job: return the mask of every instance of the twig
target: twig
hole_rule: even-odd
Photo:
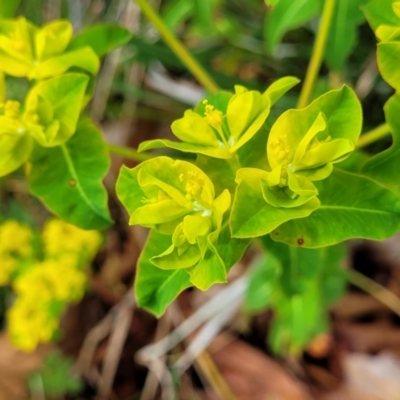
[[[161,385],[164,382],[158,378],[160,374],[153,370],[153,368],[159,369],[159,365],[146,364],[145,360],[142,364],[142,362],[140,363],[150,369],[146,379],[141,395],[140,400],[154,400],[157,388],[157,381],[159,381]],[[156,331],[154,340],[157,342],[167,335],[169,330],[172,326],[172,321],[170,317],[171,308],[168,308],[166,312],[163,317],[159,320]],[[171,382],[172,389],[169,387],[162,387],[163,391],[173,392],[173,387]],[[165,365],[165,371],[169,376],[169,372]],[[165,363],[164,357],[161,361]],[[172,381],[172,379],[167,382],[167,384]],[[136,357],[136,358],[138,362],[138,357]]]
[[[234,394],[216,366],[210,355],[206,350],[196,358],[196,362],[199,367],[212,387],[216,392],[222,400],[238,400],[237,396]]]
[[[142,348],[136,355],[136,360],[142,364],[147,365],[157,376],[159,380],[165,379],[163,393],[168,385],[168,381],[172,379],[167,367],[160,358],[164,356],[167,352],[181,342],[188,342],[188,338],[193,334],[196,329],[206,322],[207,323],[189,346],[187,352],[178,361],[175,365],[181,373],[190,366],[191,362],[200,369],[202,373],[216,393],[224,400],[236,400],[235,396],[230,389],[217,369],[208,353],[204,350],[216,335],[222,328],[226,320],[237,310],[247,286],[247,276],[245,275],[223,289],[215,296],[204,304],[189,317],[181,323],[175,322],[179,324],[175,330],[161,340],[151,345]],[[179,322],[184,318],[179,316]]]
[[[102,379],[98,389],[100,399],[108,399],[111,393],[114,380],[120,358],[129,329],[132,318],[132,312],[135,305],[135,300],[132,291],[130,291],[121,302],[121,306],[118,310],[114,322],[113,320],[114,329],[109,340],[106,353],[104,360],[102,372]]]
[[[163,355],[195,331],[200,326],[209,319],[223,311],[234,301],[242,296],[246,289],[247,285],[247,276],[242,276],[234,282],[223,289],[215,296],[204,304],[172,332],[169,335],[158,342],[143,348],[137,353],[144,359],[150,361]]]
[[[99,343],[109,335],[113,328],[120,319],[118,318],[123,312],[123,310],[127,308],[131,310],[133,303],[133,296],[131,292],[128,292],[125,296],[119,303],[112,308],[109,312],[98,324],[93,327],[87,335],[81,349],[75,368],[77,374],[86,377],[90,383],[99,387],[104,387],[110,384],[103,382],[105,376],[102,376],[98,370],[92,366],[94,355]],[[108,374],[112,374],[112,363],[108,368]]]
[[[348,279],[351,283],[360,288],[385,305],[391,310],[399,316],[400,316],[400,298],[390,291],[381,285],[355,270],[346,271]]]
[[[195,359],[201,355],[222,329],[227,322],[237,311],[242,302],[242,298],[239,297],[223,310],[225,311],[216,315],[207,322],[196,335],[194,339],[190,343],[185,352],[176,362],[173,369],[177,369],[181,375],[192,364]]]

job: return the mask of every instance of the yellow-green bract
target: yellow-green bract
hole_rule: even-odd
[[[271,106],[285,93],[300,81],[294,77],[284,77],[275,82],[263,93],[253,90],[249,90],[241,86],[235,86],[235,94],[227,92],[220,92],[205,99],[199,104],[195,110],[187,110],[182,118],[175,121],[171,126],[172,132],[183,142],[177,142],[161,139],[142,142],[139,147],[140,151],[163,147],[168,147],[185,152],[202,154],[208,156],[221,159],[229,159],[235,156],[236,151],[246,143],[260,130],[269,114]]]
[[[236,181],[238,185],[232,210],[231,221],[232,233],[234,237],[252,237],[266,234],[288,220],[306,217],[321,205],[317,197],[318,191],[313,182],[327,178],[332,172],[333,164],[346,158],[354,148],[361,130],[361,107],[355,93],[348,87],[344,86],[339,90],[330,91],[317,99],[306,108],[299,110],[288,110],[279,117],[271,129],[267,144],[267,159],[270,169],[243,168],[237,172]]]
[[[24,114],[20,114],[20,103],[10,100],[0,99],[0,176],[6,175],[18,168],[27,161],[31,154],[34,138],[42,147],[53,147],[65,143],[75,132],[89,78],[85,75],[68,73],[39,83],[32,88],[26,98]]]
[[[71,67],[78,67],[92,74],[96,74],[99,67],[99,58],[91,47],[87,46],[74,50],[65,52],[72,37],[73,31],[71,23],[66,20],[58,20],[49,23],[40,28],[28,21],[24,17],[13,20],[4,20],[0,21],[0,70],[11,76],[22,77],[26,77],[30,79],[44,79],[63,74]]]
[[[225,190],[216,198],[213,184],[206,174],[193,164],[185,161],[175,161],[167,157],[158,157],[144,162],[134,169],[122,168],[117,184],[117,193],[120,199],[130,214],[130,224],[136,224],[151,228],[162,234],[170,236],[169,246],[149,260],[155,265],[163,270],[184,269],[190,276],[191,283],[201,289],[205,290],[214,283],[226,281],[226,268],[222,259],[216,250],[216,246],[222,226],[224,215],[230,206],[231,198],[229,191]]]

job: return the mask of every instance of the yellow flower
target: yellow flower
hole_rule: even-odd
[[[0,254],[0,286],[9,284],[10,276],[15,269],[17,265],[17,264],[16,260],[7,254]]]
[[[58,319],[51,315],[48,309],[48,305],[44,302],[44,303],[33,302],[27,299],[22,298],[17,300],[7,313],[8,325],[8,333],[12,343],[17,347],[27,352],[33,351],[40,342],[46,342],[50,341],[58,326]]]
[[[83,230],[57,219],[52,219],[45,226],[42,234],[46,255],[50,257],[59,255],[61,253],[66,252],[83,253],[85,257],[84,262],[88,262],[90,258],[94,256],[102,242],[101,234],[97,231],[89,231]]]
[[[79,300],[83,296],[86,283],[86,277],[85,273],[77,268],[76,258],[72,255],[65,255],[58,260],[53,260],[49,259],[37,264],[23,274],[16,278],[13,284],[13,288],[18,295],[22,297],[31,299],[33,302],[37,300],[44,301],[56,300],[66,302]]]
[[[24,257],[28,257],[32,255],[33,251],[32,245],[33,233],[29,227],[18,222],[13,220],[9,220],[4,223],[0,226],[0,253],[14,253],[14,255]]]

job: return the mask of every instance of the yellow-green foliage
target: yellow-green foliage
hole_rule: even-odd
[[[58,321],[68,303],[79,301],[84,293],[86,285],[86,278],[85,267],[95,254],[101,244],[102,240],[100,233],[96,231],[85,231],[59,220],[53,219],[45,225],[41,235],[37,235],[27,226],[11,220],[0,226],[0,285],[10,285],[16,295],[16,299],[7,313],[8,325],[8,334],[13,344],[24,351],[33,351],[39,343],[51,340],[58,329]]]

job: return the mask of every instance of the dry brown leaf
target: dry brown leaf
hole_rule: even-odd
[[[29,374],[38,369],[41,365],[46,354],[48,354],[51,348],[49,345],[44,346],[40,346],[37,350],[32,353],[25,353],[12,346],[5,334],[0,336],[0,400],[24,400],[28,399],[28,395],[26,381]]]
[[[228,384],[239,399],[246,400],[264,400],[268,399],[279,400],[305,400],[310,399],[309,393],[301,383],[287,373],[280,364],[251,346],[242,341],[238,340],[227,334],[221,334],[214,341],[209,348],[210,353],[217,367]],[[210,400],[215,398],[211,396],[207,396]]]

